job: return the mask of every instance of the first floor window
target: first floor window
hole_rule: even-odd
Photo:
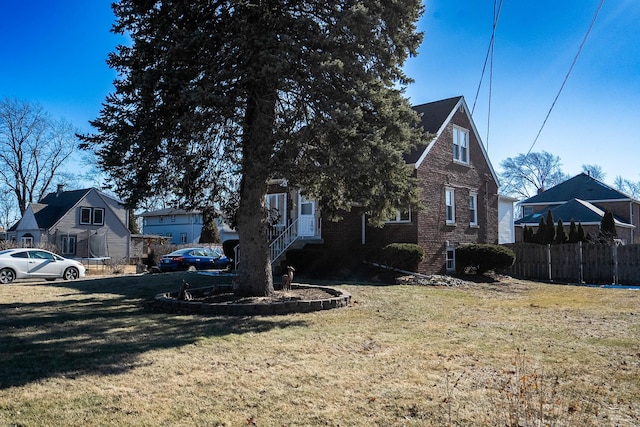
[[[395,215],[393,215],[386,221],[389,223],[407,222],[411,222],[411,212],[410,208],[402,208],[404,209],[400,209],[396,210]]]
[[[286,193],[279,193],[275,194],[268,194],[266,201],[267,208],[269,221],[270,225],[275,226],[282,226],[286,225]],[[306,208],[303,204],[301,208]]]
[[[471,193],[469,197],[469,211],[470,225],[473,226],[477,226],[478,224],[477,211],[477,194],[473,193]]]
[[[454,189],[448,187],[445,191],[446,218],[446,224],[455,224],[455,196]]]
[[[33,237],[22,237],[21,240],[21,247],[33,247]]]
[[[447,246],[446,251],[446,270],[447,272],[451,272],[455,270],[455,248]]]
[[[62,254],[65,255],[74,255],[76,252],[76,236],[63,236],[62,239]]]
[[[184,233],[184,232],[180,234],[180,243],[183,244],[187,243],[187,233]]]

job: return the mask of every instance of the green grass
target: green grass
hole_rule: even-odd
[[[630,426],[640,425],[640,292],[564,286],[513,281],[456,288],[335,284],[353,294],[352,307],[315,313],[262,317],[206,317],[149,311],[147,302],[157,293],[177,290],[184,278],[195,288],[214,279],[189,272],[68,282],[20,283],[0,286],[0,426],[172,425],[357,426],[532,425],[541,420],[547,425]]]

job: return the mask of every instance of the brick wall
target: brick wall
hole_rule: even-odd
[[[464,112],[458,111],[433,146],[425,160],[418,170],[418,180],[422,189],[422,197],[426,210],[417,214],[418,243],[425,251],[425,258],[419,267],[419,271],[426,274],[441,273],[445,271],[447,240],[452,247],[467,243],[498,243],[498,208],[497,185],[492,176],[491,171],[483,155],[479,142],[473,132],[471,124]],[[469,148],[470,162],[468,166],[453,162],[453,138],[452,134],[453,124],[469,130]],[[446,225],[445,187],[453,188],[455,200],[455,225]],[[478,226],[471,226],[469,215],[469,196],[472,192],[477,194]]]

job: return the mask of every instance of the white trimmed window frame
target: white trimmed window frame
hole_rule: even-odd
[[[453,159],[455,162],[467,165],[469,164],[469,131],[466,129],[457,126],[453,126]]]
[[[445,209],[446,225],[455,225],[456,221],[455,208],[455,190],[450,187],[445,187]]]
[[[397,209],[395,213],[395,216],[393,216],[385,222],[390,224],[395,223],[411,223],[412,219],[412,213],[410,208],[405,208],[407,209]]]
[[[455,261],[455,247],[447,245],[446,248],[445,255],[446,253],[446,271],[450,273],[450,272],[454,272],[456,270]]]
[[[478,196],[476,192],[471,192],[469,196],[469,222],[471,227],[478,227]]]

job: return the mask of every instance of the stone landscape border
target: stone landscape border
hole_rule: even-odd
[[[322,286],[303,284],[292,284],[292,288],[296,289],[307,288],[313,288],[321,290],[331,295],[329,298],[309,300],[292,300],[249,303],[239,303],[223,302],[219,303],[205,302],[196,300],[188,301],[177,299],[177,292],[162,293],[155,296],[154,307],[161,311],[208,315],[245,316],[280,315],[294,313],[306,313],[350,306],[351,295],[340,289]],[[216,285],[207,287],[190,289],[189,291],[196,299],[200,296],[218,294],[232,290],[231,285]]]

